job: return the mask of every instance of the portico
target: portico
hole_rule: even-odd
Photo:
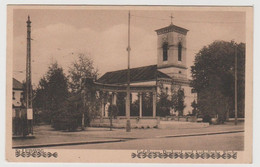
[[[95,82],[95,83],[97,90],[99,90],[101,98],[101,108],[100,106],[101,112],[101,118],[107,117],[107,114],[105,114],[105,107],[106,103],[110,103],[114,105],[117,105],[117,97],[118,93],[126,93],[126,86],[124,85],[106,84],[102,84]],[[157,92],[156,85],[143,85],[139,86],[135,85],[136,86],[130,86],[130,93],[136,93],[138,94],[139,110],[139,116],[137,117],[142,118],[143,116],[143,102],[142,95],[148,93],[152,94],[152,117],[155,118],[156,118],[156,104],[157,98],[156,100]]]

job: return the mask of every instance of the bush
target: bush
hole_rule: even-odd
[[[63,112],[64,113],[60,113],[60,115],[54,118],[52,123],[52,127],[56,130],[63,130],[72,131],[76,131],[76,130],[80,125],[79,119],[80,119],[78,115],[79,114],[70,114]]]
[[[76,130],[81,124],[81,113],[76,110],[73,106],[72,104],[65,103],[64,105],[59,111],[55,112],[54,113],[55,116],[53,117],[52,122],[52,127],[56,130],[63,130],[72,131],[76,131]]]
[[[170,108],[168,107],[159,106],[161,107],[157,107],[157,111],[160,111],[156,113],[158,114],[157,115],[161,117],[165,117],[170,115]]]
[[[202,118],[202,122],[207,122],[211,124],[212,124],[211,118],[212,119],[210,115],[204,115]]]

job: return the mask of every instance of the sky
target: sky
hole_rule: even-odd
[[[62,66],[66,74],[69,66],[77,57],[78,53],[83,53],[89,56],[94,62],[94,66],[99,69],[100,76],[109,71],[113,71],[127,68],[127,52],[128,12],[125,8],[119,8],[111,10],[110,8],[102,9],[77,9],[73,8],[61,9],[28,9],[15,9],[13,13],[13,76],[20,81],[25,80],[26,50],[26,21],[29,14],[32,22],[32,31],[31,35],[32,39],[32,81],[34,86],[38,85],[39,80],[47,71],[50,64],[56,61]],[[157,36],[155,30],[170,25],[171,21],[170,16],[174,15],[173,24],[189,30],[187,37],[187,65],[189,72],[195,56],[200,49],[216,40],[220,40],[242,42],[246,42],[245,31],[245,12],[223,11],[208,11],[204,11],[165,10],[153,10],[131,10],[131,34],[130,38],[131,44],[131,56],[130,61],[131,67],[137,67],[155,64],[157,63]]]

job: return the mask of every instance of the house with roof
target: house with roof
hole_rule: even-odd
[[[24,127],[26,119],[24,119],[26,115],[26,108],[24,102],[24,91],[23,86],[21,82],[14,78],[13,79],[12,99],[12,116],[13,122],[12,120],[13,126],[12,125],[13,136],[16,136],[23,135],[24,131],[23,127]]]
[[[19,108],[23,107],[23,86],[21,82],[14,78],[13,79],[13,83],[12,98],[12,103],[14,110],[15,108]]]

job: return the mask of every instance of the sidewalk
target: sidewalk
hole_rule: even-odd
[[[211,125],[208,127],[196,129],[131,129],[131,132],[128,132],[124,129],[114,129],[111,131],[107,128],[95,128],[91,127],[86,129],[85,131],[69,132],[55,131],[48,125],[35,126],[34,131],[35,139],[13,139],[13,147],[16,148],[52,146],[62,145],[85,144],[102,143],[113,142],[117,142],[134,139],[140,139],[159,138],[170,137],[191,136],[206,135],[224,133],[229,133],[244,132],[244,124],[245,123],[241,122],[236,126],[229,122],[223,125]]]

